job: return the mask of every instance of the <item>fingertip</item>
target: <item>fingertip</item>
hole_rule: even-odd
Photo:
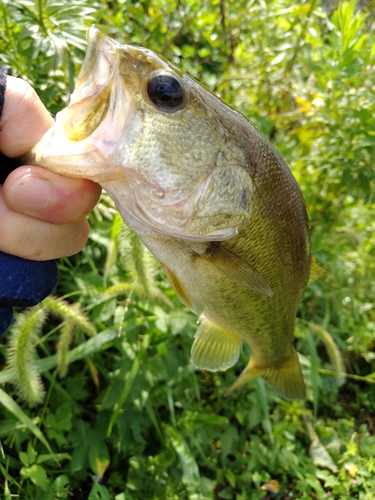
[[[48,180],[53,184],[53,197],[50,201],[49,209],[44,211],[44,216],[49,222],[60,223],[69,223],[79,221],[85,218],[88,214],[95,206],[99,199],[101,192],[101,186],[87,179],[74,179],[53,174],[53,178],[48,176]]]
[[[6,156],[15,157],[25,153],[33,147],[47,130],[51,127],[54,122],[50,114],[43,104],[35,91],[27,81],[18,78],[7,76],[7,84],[4,97],[4,105],[1,120],[1,150]]]

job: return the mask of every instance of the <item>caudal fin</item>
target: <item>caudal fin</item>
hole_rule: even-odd
[[[252,358],[247,366],[235,382],[228,390],[225,395],[229,395],[232,391],[246,383],[259,377],[263,378],[277,393],[286,398],[292,400],[304,400],[306,396],[305,388],[297,353],[293,348],[292,354],[283,364],[266,368],[256,365]]]

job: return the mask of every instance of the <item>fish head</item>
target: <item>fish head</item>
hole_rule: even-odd
[[[33,149],[36,164],[63,175],[88,178],[101,184],[108,192],[128,225],[137,231],[152,230],[164,235],[195,241],[223,240],[234,236],[251,213],[252,182],[246,170],[246,159],[240,148],[232,141],[230,132],[221,124],[219,108],[225,113],[230,112],[223,103],[175,66],[152,51],[144,48],[121,44],[92,27],[89,31],[87,52],[69,105],[57,115],[55,124]]]

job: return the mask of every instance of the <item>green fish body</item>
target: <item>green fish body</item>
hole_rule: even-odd
[[[136,233],[160,262],[181,301],[199,316],[199,325],[192,348],[192,360],[198,368],[215,371],[227,369],[238,360],[243,340],[250,346],[251,361],[228,392],[257,377],[263,377],[278,393],[290,399],[305,399],[305,389],[297,354],[293,345],[295,315],[310,275],[320,274],[311,257],[308,220],[301,192],[288,167],[275,150],[251,123],[169,62],[148,49],[118,44],[92,27],[89,32],[87,53],[69,106],[57,115],[56,123],[35,147],[27,161],[67,176],[89,178],[100,183],[113,199],[124,220]]]

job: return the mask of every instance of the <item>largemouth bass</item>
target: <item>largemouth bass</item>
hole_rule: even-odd
[[[171,63],[148,49],[121,44],[105,36],[94,27],[89,30],[87,53],[68,106],[57,115],[56,122],[32,151],[27,161],[66,176],[88,178],[101,184],[114,201],[125,222],[139,237],[161,263],[180,300],[200,317],[192,349],[192,359],[197,368],[215,371],[228,369],[238,360],[243,340],[250,346],[251,361],[228,392],[260,376],[281,395],[290,399],[305,399],[305,389],[298,358],[293,343],[296,312],[310,275],[315,277],[320,273],[311,256],[308,221],[302,194],[290,170],[276,151],[250,122]]]

